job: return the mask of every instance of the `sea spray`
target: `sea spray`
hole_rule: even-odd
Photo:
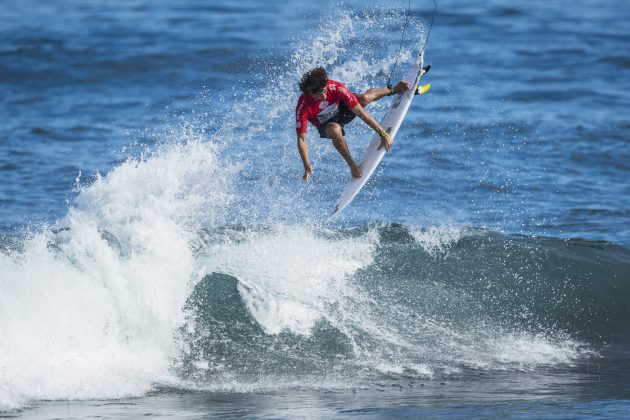
[[[208,128],[208,135],[216,142],[228,144],[221,152],[225,161],[244,163],[238,181],[238,205],[230,209],[233,223],[300,223],[321,224],[330,210],[330,200],[340,192],[340,185],[350,176],[347,166],[329,142],[319,138],[316,130],[309,129],[307,136],[311,160],[314,166],[315,174],[307,185],[301,183],[301,165],[295,142],[295,105],[300,94],[297,82],[305,72],[316,66],[325,66],[331,78],[340,80],[355,92],[360,93],[370,88],[383,86],[398,54],[399,64],[411,59],[418,46],[408,42],[400,50],[392,48],[380,49],[374,46],[384,41],[378,33],[396,27],[401,20],[401,12],[381,9],[374,12],[378,18],[366,13],[358,14],[346,9],[332,11],[332,18],[323,20],[296,39],[290,56],[283,59],[281,64],[271,65],[264,63],[253,67],[250,76],[258,82],[254,88],[236,91],[234,105],[225,110],[225,117],[217,124]],[[362,147],[369,142],[368,127],[357,120],[352,126],[352,133],[349,142],[354,155],[360,154]],[[369,110],[378,120],[388,106],[388,99],[370,105]],[[413,22],[412,29],[421,32],[424,28],[421,22]],[[215,108],[215,100],[212,96],[207,98],[209,108]],[[370,34],[368,44],[364,38],[366,33]]]
[[[22,251],[1,255],[2,273],[0,277],[0,354],[1,366],[0,387],[5,390],[0,397],[2,407],[18,407],[31,399],[112,398],[142,394],[151,389],[155,383],[172,383],[176,380],[170,372],[170,360],[178,354],[179,345],[174,334],[184,319],[183,304],[200,276],[192,250],[192,243],[200,223],[212,223],[229,201],[230,167],[218,163],[214,145],[192,140],[168,145],[144,160],[128,160],[81,191],[76,204],[56,226],[43,230],[24,242]]]
[[[433,257],[436,257],[441,255],[445,256],[452,245],[454,245],[464,234],[465,230],[458,226],[448,226],[435,226],[425,229],[414,229],[410,230],[410,233],[413,237],[422,247],[425,251]]]

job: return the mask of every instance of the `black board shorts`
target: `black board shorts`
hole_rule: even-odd
[[[326,128],[327,124],[331,122],[335,122],[341,125],[342,129],[342,134],[345,136],[344,126],[353,120],[357,116],[346,105],[342,100],[339,104],[339,108],[336,114],[317,128],[321,138],[329,138],[326,134]]]

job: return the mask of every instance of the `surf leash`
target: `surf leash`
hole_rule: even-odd
[[[388,77],[387,82],[387,88],[391,90],[392,88],[391,79],[394,72],[397,66],[402,48],[404,40],[405,32],[408,25],[410,13],[410,0],[409,0],[407,9],[405,13],[405,22],[403,28],[399,45],[399,49],[397,55],[395,63]],[[437,1],[433,0],[434,5],[434,9],[430,24],[425,41],[419,53],[421,55],[423,54],[427,44],[428,40],[435,18],[437,11]]]
[[[410,0],[408,2],[408,7],[405,13],[405,21],[402,32],[398,51],[395,63],[388,77],[387,82],[387,88],[391,91],[392,87],[391,82],[391,78],[397,66],[404,39],[405,32],[408,25],[409,18],[410,12]]]
[[[437,1],[433,0],[434,4],[434,9],[432,17],[429,28],[427,32],[427,36],[426,36],[424,44],[419,54],[423,54],[425,50],[429,37],[437,12]]]

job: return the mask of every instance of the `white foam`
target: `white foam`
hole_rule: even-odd
[[[182,307],[199,275],[190,244],[199,223],[219,215],[228,200],[229,171],[219,166],[213,146],[193,141],[187,143],[169,146],[145,161],[131,161],[124,163],[80,192],[76,205],[58,225],[63,231],[44,230],[25,242],[22,254],[0,255],[0,404],[3,409],[18,407],[33,399],[113,398],[142,394],[151,389],[154,383],[168,383],[176,380],[170,373],[170,359],[178,354],[178,345],[174,335],[184,318]]]
[[[394,374],[399,375],[414,376],[426,379],[432,378],[434,374],[433,369],[427,365],[423,364],[416,364],[412,363],[408,364],[404,363],[396,364],[382,362],[378,363],[374,366],[379,372],[386,374]]]
[[[465,234],[465,230],[461,227],[453,225],[447,225],[443,226],[434,226],[422,229],[418,228],[410,229],[410,233],[415,240],[429,255],[433,256],[446,255],[451,247],[459,241]]]
[[[374,230],[357,238],[333,239],[320,236],[305,228],[290,226],[277,226],[271,232],[253,233],[244,240],[232,243],[221,243],[206,249],[206,271],[211,272],[223,272],[234,276],[241,281],[239,290],[252,314],[268,334],[276,334],[285,329],[300,334],[308,334],[316,321],[325,316],[324,307],[350,292],[351,287],[346,280],[359,270],[372,262],[378,236]]]
[[[527,370],[543,366],[569,365],[579,358],[593,353],[583,348],[583,344],[575,341],[566,339],[559,342],[554,342],[547,337],[531,334],[518,334],[510,333],[491,341],[490,346],[492,350],[491,356],[494,362],[492,368],[499,368]]]

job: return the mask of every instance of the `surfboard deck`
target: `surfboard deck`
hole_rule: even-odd
[[[383,158],[386,152],[385,148],[380,147],[381,143],[380,135],[375,133],[372,138],[363,156],[359,165],[362,171],[362,178],[353,179],[348,182],[343,190],[335,208],[330,215],[329,219],[336,217],[354,198],[367,182]],[[423,57],[421,56],[419,62],[411,66],[407,73],[405,80],[410,84],[410,88],[406,91],[395,96],[390,108],[382,120],[380,124],[389,135],[394,140],[400,126],[416,94],[420,78],[423,74]],[[421,90],[423,94],[428,88]]]

